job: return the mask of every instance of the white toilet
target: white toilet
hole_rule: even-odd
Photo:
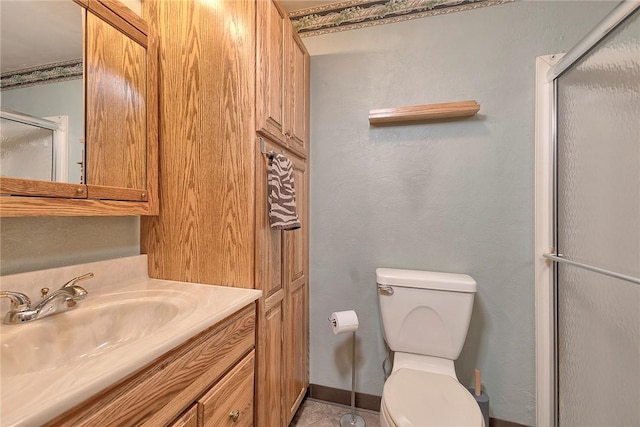
[[[395,352],[392,372],[384,384],[380,413],[381,427],[429,426],[484,427],[484,421],[482,413],[472,394],[459,382],[455,374],[454,361],[458,358],[465,340],[470,320],[477,283],[468,275],[423,271],[377,268],[376,273],[384,337],[390,349]]]

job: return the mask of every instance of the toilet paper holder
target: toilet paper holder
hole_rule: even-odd
[[[352,376],[351,399],[351,412],[340,417],[340,427],[366,427],[366,422],[361,416],[356,414],[355,408],[356,356],[356,332],[359,323],[356,312],[351,310],[344,312],[333,312],[328,320],[335,335],[346,332],[351,332],[352,338]]]

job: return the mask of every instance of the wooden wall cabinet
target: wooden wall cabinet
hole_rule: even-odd
[[[157,184],[158,137],[157,130],[158,111],[157,68],[157,44],[153,27],[117,0],[74,0],[86,9],[85,36],[85,184],[77,184],[8,178],[0,178],[0,217],[16,216],[153,215],[158,213]]]
[[[283,145],[305,159],[308,154],[308,96],[309,74],[309,55],[300,38],[295,32],[289,19],[277,0],[257,1],[258,9],[256,26],[257,30],[257,42],[256,63],[257,69],[256,128],[259,133]]]
[[[238,0],[222,3],[224,8],[215,8],[201,0],[166,1],[151,0],[157,5],[152,21],[158,28],[161,72],[160,139],[160,216],[142,218],[142,252],[149,255],[149,276],[156,278],[261,289],[264,293],[258,302],[256,322],[257,334],[256,354],[255,425],[259,427],[287,427],[308,388],[308,202],[308,117],[309,66],[308,55],[278,2],[274,0]],[[267,180],[269,158],[261,149],[261,137],[267,151],[282,151],[293,161],[298,209],[303,228],[295,231],[277,231],[270,228],[268,218]]]
[[[256,422],[258,426],[288,426],[305,395],[308,385],[308,192],[307,166],[305,161],[286,149],[284,153],[294,163],[294,178],[298,213],[303,227],[289,232],[270,229],[268,214],[267,178],[269,158],[266,154],[257,158],[256,178],[256,286],[263,291],[263,296],[259,301],[257,321],[258,341],[257,351],[258,355],[256,381],[258,392],[256,396]],[[264,139],[265,151],[281,151],[282,147],[274,142]],[[259,137],[256,149],[260,154],[260,141]]]
[[[183,345],[161,357],[146,367],[46,424],[47,427],[58,426],[75,426],[140,425],[153,427],[162,425],[185,426],[253,426],[255,319],[255,307],[253,303],[193,338]]]
[[[255,0],[237,0],[214,3],[198,0],[168,1],[150,0],[154,5],[155,14],[150,18],[158,33],[161,77],[160,134],[160,166],[161,174],[159,187],[161,209],[158,217],[144,218],[141,224],[141,250],[149,255],[149,274],[156,278],[249,288],[254,288],[254,188],[255,34]]]

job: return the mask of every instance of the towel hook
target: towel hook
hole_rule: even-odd
[[[272,158],[277,154],[276,152],[272,150],[268,151],[266,149],[266,144],[264,138],[260,137],[259,136],[260,144],[260,149],[262,154],[266,155],[270,158]],[[285,151],[280,149],[280,153],[284,155]]]

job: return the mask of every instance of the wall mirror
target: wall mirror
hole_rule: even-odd
[[[0,175],[9,177],[83,184],[84,145],[83,26],[85,9],[71,1],[2,1],[0,5],[0,62],[1,66],[0,159]]]
[[[140,16],[141,0],[131,0],[124,4],[117,0],[60,0],[56,1],[0,1],[0,30],[2,71],[0,101],[0,216],[46,215],[131,215],[157,214],[157,44],[146,23]]]

